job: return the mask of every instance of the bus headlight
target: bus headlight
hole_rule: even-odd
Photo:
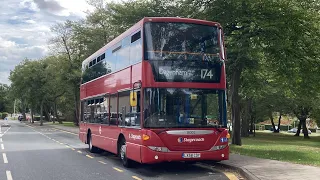
[[[148,148],[154,151],[163,152],[169,152],[168,148],[166,147],[160,147],[152,146],[148,146]]]
[[[226,148],[227,145],[219,145],[217,146],[213,146],[210,150],[212,151],[221,150],[225,148]]]

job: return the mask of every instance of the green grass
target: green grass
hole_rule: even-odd
[[[64,120],[63,124],[59,124],[59,122],[54,122],[56,123],[51,122],[47,124],[53,125],[57,125],[71,127],[76,127],[73,122],[65,122]]]
[[[278,134],[274,133],[257,132],[255,137],[242,138],[242,146],[238,146],[232,145],[230,147],[232,153],[245,155],[257,157],[266,159],[270,159],[289,162],[300,164],[311,165],[320,167],[320,136],[314,135],[311,136],[311,139],[303,139],[303,136],[298,137],[292,136],[295,134],[282,133]]]

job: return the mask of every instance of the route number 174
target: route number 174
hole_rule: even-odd
[[[213,75],[212,70],[206,69],[201,69],[201,79],[208,79],[206,78],[212,79],[213,77]]]

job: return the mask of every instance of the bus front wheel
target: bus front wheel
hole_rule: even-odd
[[[124,139],[121,141],[120,148],[120,158],[122,162],[123,166],[128,168],[131,167],[132,162],[130,161],[132,160],[128,159],[126,153],[127,155],[126,150],[127,152],[126,145],[126,141]]]
[[[89,151],[92,153],[94,153],[98,151],[98,148],[94,146],[93,147],[92,141],[92,137],[90,132],[88,138]]]

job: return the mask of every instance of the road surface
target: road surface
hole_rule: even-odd
[[[187,180],[191,179],[204,180],[226,180],[235,178],[233,174],[224,172],[220,170],[205,167],[198,165],[188,165],[184,163],[166,163],[154,165],[144,165],[138,164],[133,168],[127,169],[122,166],[120,160],[112,154],[105,152],[98,154],[89,153],[87,149],[87,145],[83,144],[78,138],[77,134],[70,133],[49,127],[31,126],[15,121],[0,121],[0,125],[6,122],[10,123],[10,127],[2,127],[0,135],[0,180],[85,180],[155,180]]]

